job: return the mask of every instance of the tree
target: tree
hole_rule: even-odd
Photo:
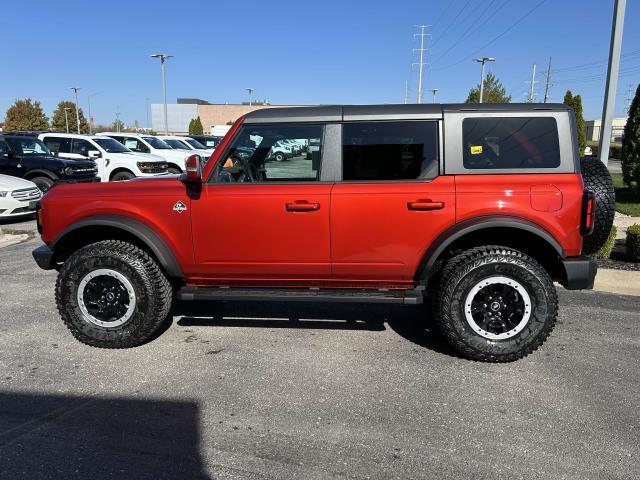
[[[125,130],[125,126],[124,122],[119,119],[116,119],[113,123],[111,127],[112,131],[116,132],[120,132],[124,130]]]
[[[75,103],[71,101],[65,100],[59,103],[54,111],[51,123],[51,129],[58,131],[66,131],[65,108],[67,108],[67,115],[69,131],[71,133],[77,133],[77,124]],[[78,112],[80,119],[80,132],[85,134],[89,132],[89,126],[81,108],[79,108]]]
[[[640,189],[640,85],[638,85],[635,96],[630,106],[628,119],[624,131],[624,136],[621,154],[623,179],[624,183],[630,187],[632,186],[632,182],[636,182],[636,187]]]
[[[8,131],[21,130],[47,130],[49,127],[49,122],[43,110],[39,101],[33,101],[29,98],[26,99],[16,100],[12,106],[8,109],[5,115],[5,123],[4,130]]]
[[[511,96],[506,94],[506,90],[502,84],[493,73],[489,72],[485,78],[483,92],[483,103],[509,103],[511,100]],[[465,103],[479,103],[480,91],[480,84],[471,89]]]
[[[189,134],[192,135],[202,135],[203,133],[203,126],[199,116],[196,118],[191,120],[189,124]]]
[[[582,155],[586,146],[585,122],[584,120],[582,103],[580,95],[573,96],[571,90],[567,90],[563,102],[565,105],[569,106],[573,109],[576,119],[576,125],[578,140],[580,155]]]

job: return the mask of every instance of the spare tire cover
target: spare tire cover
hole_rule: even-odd
[[[609,235],[613,224],[615,208],[615,192],[611,176],[606,166],[597,157],[586,157],[581,159],[581,171],[586,190],[587,189],[595,194],[596,204],[594,223],[594,229],[591,235],[584,237],[583,249],[583,253],[588,255],[597,252],[605,243]]]

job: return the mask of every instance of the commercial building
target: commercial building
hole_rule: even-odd
[[[587,141],[600,141],[601,120],[590,120],[585,122],[585,133]],[[624,129],[627,122],[627,117],[622,118],[613,118],[612,125],[611,142],[622,142],[624,134]]]
[[[167,104],[167,116],[169,133],[182,134],[188,133],[189,122],[193,119],[200,117],[205,133],[210,133],[214,126],[226,125],[236,120],[241,116],[253,111],[266,108],[288,108],[296,105],[272,105],[266,102],[235,104],[212,104],[203,100],[192,98],[179,98],[176,104]],[[151,117],[152,129],[157,132],[164,132],[164,123],[163,104],[151,104]]]

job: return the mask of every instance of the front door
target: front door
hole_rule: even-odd
[[[331,277],[330,240],[330,195],[332,184],[319,182],[319,166],[304,150],[282,162],[275,161],[272,147],[278,140],[292,138],[322,139],[324,125],[276,125],[245,125],[240,128],[228,150],[223,153],[209,180],[191,202],[195,266],[189,277],[216,284],[273,285],[299,284],[306,281],[312,282]]]
[[[427,249],[440,233],[455,222],[455,185],[453,177],[439,176],[438,121],[413,120],[409,121],[351,122],[343,124],[342,182],[335,185],[331,195],[332,209],[331,221],[333,274],[336,280],[358,282],[412,283],[419,263]]]
[[[8,147],[7,143],[4,139],[0,138],[0,174],[15,176],[22,176],[23,172],[19,166],[19,161]]]

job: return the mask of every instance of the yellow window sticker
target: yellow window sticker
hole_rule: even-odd
[[[473,155],[481,154],[483,152],[483,148],[480,144],[480,146],[470,146],[470,153]]]

